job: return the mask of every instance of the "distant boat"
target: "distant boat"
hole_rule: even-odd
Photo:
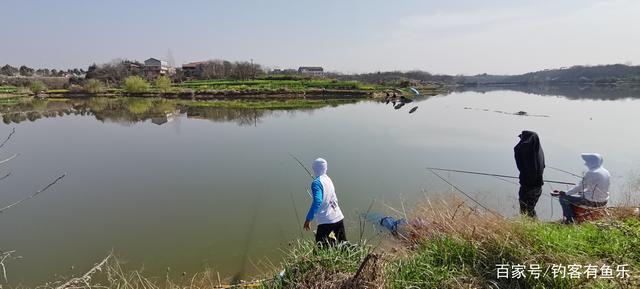
[[[421,95],[420,94],[420,92],[416,89],[412,87],[410,87],[410,90],[417,96]]]
[[[409,112],[410,113],[411,113],[415,112],[418,108],[418,106],[416,106],[412,108]]]
[[[400,103],[394,106],[395,109],[399,109],[406,104],[403,102]]]

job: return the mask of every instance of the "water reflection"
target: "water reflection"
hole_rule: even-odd
[[[493,91],[508,90],[544,96],[561,96],[573,100],[583,99],[598,100],[618,100],[632,98],[640,98],[640,86],[634,85],[577,85],[513,85],[495,86],[489,85],[473,87],[466,87],[458,89],[461,91],[471,91],[484,93]]]
[[[97,97],[86,99],[52,100],[38,99],[11,104],[0,104],[0,114],[5,124],[18,123],[26,121],[35,121],[40,119],[73,115],[90,115],[103,122],[109,122],[128,125],[149,120],[156,125],[162,125],[170,122],[178,116],[185,114],[187,118],[204,119],[216,122],[231,122],[242,126],[247,125],[255,126],[264,118],[283,111],[281,110],[224,107],[187,101],[145,98],[112,98]],[[310,112],[324,106],[316,104],[311,108],[298,108],[285,110],[290,113]]]

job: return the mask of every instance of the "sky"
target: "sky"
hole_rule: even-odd
[[[416,0],[332,0],[314,1],[296,0],[243,1],[239,0],[199,1],[130,0],[126,1],[62,0],[0,0],[1,27],[0,32],[0,65],[8,64],[63,69],[87,66],[119,59],[145,60],[150,57],[172,60],[176,64],[213,59],[256,62],[270,68],[296,68],[300,66],[322,66],[328,71],[355,73],[395,70],[422,70],[434,73],[471,75],[480,73],[501,74],[517,74],[549,68],[617,63],[640,64],[640,1],[630,0],[482,1],[460,0],[438,1]]]

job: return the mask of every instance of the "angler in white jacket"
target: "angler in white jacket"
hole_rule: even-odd
[[[588,169],[583,178],[577,185],[565,193],[561,191],[553,191],[559,195],[559,199],[565,218],[565,223],[573,223],[574,219],[573,205],[593,207],[605,207],[609,199],[610,173],[602,166],[603,160],[601,155],[594,153],[582,153],[582,157]]]
[[[316,219],[318,224],[315,239],[318,242],[325,244],[333,244],[346,241],[346,235],[343,222],[344,217],[340,209],[334,186],[332,181],[327,174],[327,161],[321,158],[319,158],[313,161],[312,167],[315,177],[311,184],[312,203],[303,226],[304,230],[310,230],[310,222]],[[330,235],[333,231],[333,236]]]

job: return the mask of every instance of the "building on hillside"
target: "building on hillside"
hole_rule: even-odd
[[[175,69],[169,66],[167,62],[165,61],[153,58],[150,58],[144,61],[144,74],[149,78],[155,78],[159,76],[171,75],[175,73]]]
[[[198,62],[193,62],[185,64],[182,65],[182,70],[184,74],[185,77],[190,78],[200,78],[203,76],[204,72],[204,66],[206,63],[206,61],[202,61]]]
[[[324,71],[322,67],[299,67],[298,72],[298,73],[303,74],[309,75],[320,76],[324,74]]]

